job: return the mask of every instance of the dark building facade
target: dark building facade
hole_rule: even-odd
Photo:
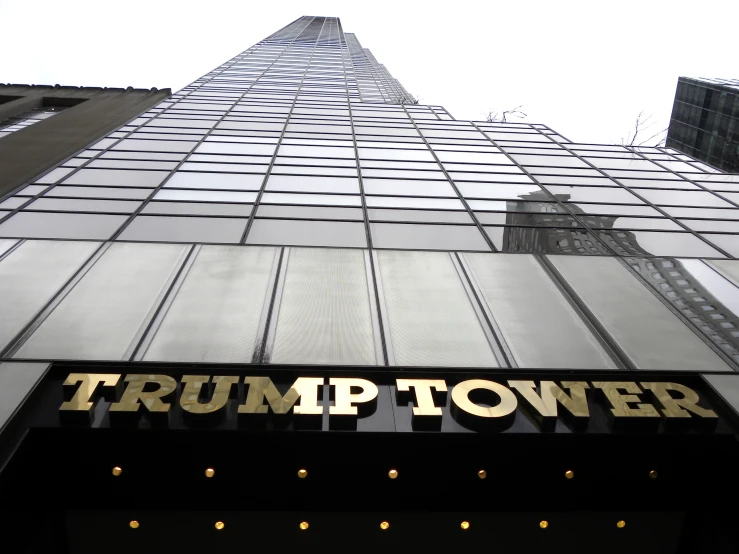
[[[728,173],[739,173],[739,79],[716,79],[679,77],[666,143],[670,147]]]
[[[739,403],[739,175],[718,171],[675,149],[576,143],[542,124],[458,121],[441,106],[419,104],[336,18],[304,16],[204,76],[63,154],[59,149],[16,171],[0,201],[0,490],[8,515],[0,521],[6,534],[23,537],[16,552],[112,553],[319,549],[324,552],[430,551],[734,553],[739,538],[727,500],[739,484],[737,430]],[[24,140],[45,125],[74,126],[76,105],[47,116],[38,102],[13,112],[0,142]]]

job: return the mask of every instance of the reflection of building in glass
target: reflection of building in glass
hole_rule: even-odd
[[[569,214],[563,212],[559,205],[552,203],[549,196],[541,192],[536,192],[520,196],[521,200],[508,201],[506,223],[512,227],[506,227],[503,236],[503,244],[506,251],[555,253],[568,254],[610,254],[585,228],[579,228],[581,224]],[[599,234],[599,238],[620,255],[651,255],[638,245],[636,237],[632,232],[612,229],[619,216],[594,215],[588,214],[578,205],[567,203],[568,209],[593,230],[608,230]],[[562,202],[567,202],[571,196],[566,194],[555,194],[555,198]]]
[[[717,299],[700,280],[692,275],[689,269],[676,259],[656,259],[632,258],[627,261],[659,294],[669,302],[725,352],[739,362],[739,316]],[[717,275],[718,280],[724,278]]]
[[[667,138],[666,145],[714,166],[728,172],[739,172],[739,79],[699,79],[679,77]]]

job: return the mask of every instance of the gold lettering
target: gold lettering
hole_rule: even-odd
[[[697,405],[700,400],[699,395],[691,389],[681,384],[665,382],[641,382],[641,386],[645,389],[651,390],[658,401],[663,407],[662,412],[667,418],[691,418],[689,411],[703,418],[718,418],[715,412],[709,409],[705,409]],[[668,391],[672,390],[677,391],[683,395],[683,398],[673,398]]]
[[[474,379],[461,382],[454,387],[451,394],[452,400],[452,405],[462,411],[479,418],[500,418],[509,415],[515,411],[517,406],[517,399],[514,393],[509,389],[503,385],[491,381]],[[500,401],[496,406],[488,407],[479,405],[470,400],[469,395],[476,390],[484,390],[493,392],[499,397]]]
[[[353,378],[330,378],[329,384],[334,387],[334,405],[329,407],[329,415],[337,416],[357,416],[359,409],[357,405],[364,405],[363,407],[371,409],[376,406],[376,402],[379,392],[377,385],[365,379]],[[358,388],[362,392],[352,392]]]
[[[174,378],[164,375],[152,375],[128,374],[125,379],[128,384],[119,401],[111,404],[109,412],[138,412],[142,403],[148,411],[154,413],[167,413],[172,405],[161,401],[175,392],[177,384]],[[155,384],[159,386],[156,390],[144,392],[144,388],[149,384]]]
[[[413,407],[413,416],[426,417],[442,417],[442,408],[436,406],[433,397],[432,389],[442,393],[447,391],[446,381],[442,380],[418,379],[396,379],[396,385],[398,392],[408,392],[413,389],[415,396],[415,402],[416,406]]]
[[[62,411],[90,411],[93,407],[92,398],[98,386],[102,384],[103,387],[115,387],[120,380],[121,374],[102,374],[80,373],[70,373],[62,385],[67,386],[72,386],[80,384],[71,400],[63,402],[59,409]]]
[[[203,386],[211,382],[210,376],[194,375],[183,375],[181,381],[185,384],[180,397],[180,405],[184,411],[194,414],[210,414],[221,410],[227,403],[232,386],[238,384],[239,380],[239,376],[215,376],[212,381],[216,386],[209,401],[205,403],[198,402]]]
[[[640,403],[641,399],[636,395],[644,393],[635,382],[592,382],[593,387],[601,389],[612,407],[611,411],[615,417],[659,417],[659,413],[654,406],[648,403]],[[628,406],[633,403],[639,403],[636,407]],[[622,394],[619,390],[623,390],[631,394]]]
[[[268,377],[246,377],[245,382],[249,387],[245,403],[237,408],[239,414],[267,414],[270,407],[274,414],[288,414],[291,408],[296,415],[321,415],[323,411],[323,406],[318,405],[318,387],[324,385],[324,378],[299,377],[283,397]],[[263,404],[266,397],[269,406]]]
[[[570,390],[570,396],[565,392],[553,381],[540,381],[541,397],[535,392],[535,381],[520,381],[514,380],[508,382],[509,387],[515,389],[538,413],[542,418],[549,419],[556,418],[558,414],[557,403],[562,404],[575,418],[589,418],[589,412],[585,390],[589,388],[588,382],[562,382],[563,387]]]

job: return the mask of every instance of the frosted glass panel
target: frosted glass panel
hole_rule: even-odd
[[[248,363],[252,359],[257,339],[257,332],[264,304],[270,273],[277,250],[270,247],[204,246],[198,254],[145,355],[144,360],[199,362]]]
[[[449,254],[442,252],[418,252],[378,251],[379,265],[389,324],[389,332],[396,365],[407,366],[500,367],[489,344]]]
[[[373,332],[364,252],[359,250],[337,249],[296,249],[290,251],[285,282],[277,322],[275,343],[271,361],[275,363],[350,365],[372,365],[376,363]]]
[[[469,264],[493,315],[519,367],[530,368],[559,368],[612,369],[617,367],[585,324],[534,257],[530,255],[505,255],[468,253],[464,255]]]
[[[548,256],[555,266],[615,340],[640,369],[665,369],[695,371],[730,371],[729,367],[683,323],[673,314],[615,258],[600,257]]]
[[[116,243],[105,253],[19,350],[16,354],[16,358],[121,360],[136,334],[145,322],[157,299],[182,259],[187,247],[178,245]]]
[[[34,316],[92,254],[99,244],[93,242],[37,241],[27,241],[0,262],[0,297],[2,301],[0,312],[0,350],[6,347],[8,343]]]

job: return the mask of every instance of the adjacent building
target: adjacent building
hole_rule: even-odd
[[[674,104],[667,136],[666,145],[723,171],[730,173],[739,173],[739,80],[735,79],[690,78],[679,77]]]
[[[26,552],[109,552],[223,549],[315,547],[330,552],[400,551],[410,544],[436,551],[496,545],[507,552],[551,551],[660,552],[733,552],[731,511],[713,510],[736,481],[739,343],[739,175],[720,171],[673,147],[634,147],[574,142],[542,124],[459,121],[439,105],[421,105],[336,18],[303,16],[174,94],[144,107],[66,153],[39,154],[35,169],[7,159],[14,176],[0,202],[0,494],[16,507],[5,523],[26,537]],[[33,124],[45,102],[14,113],[0,141],[42,141],[29,133],[55,122],[74,127],[77,106]]]

